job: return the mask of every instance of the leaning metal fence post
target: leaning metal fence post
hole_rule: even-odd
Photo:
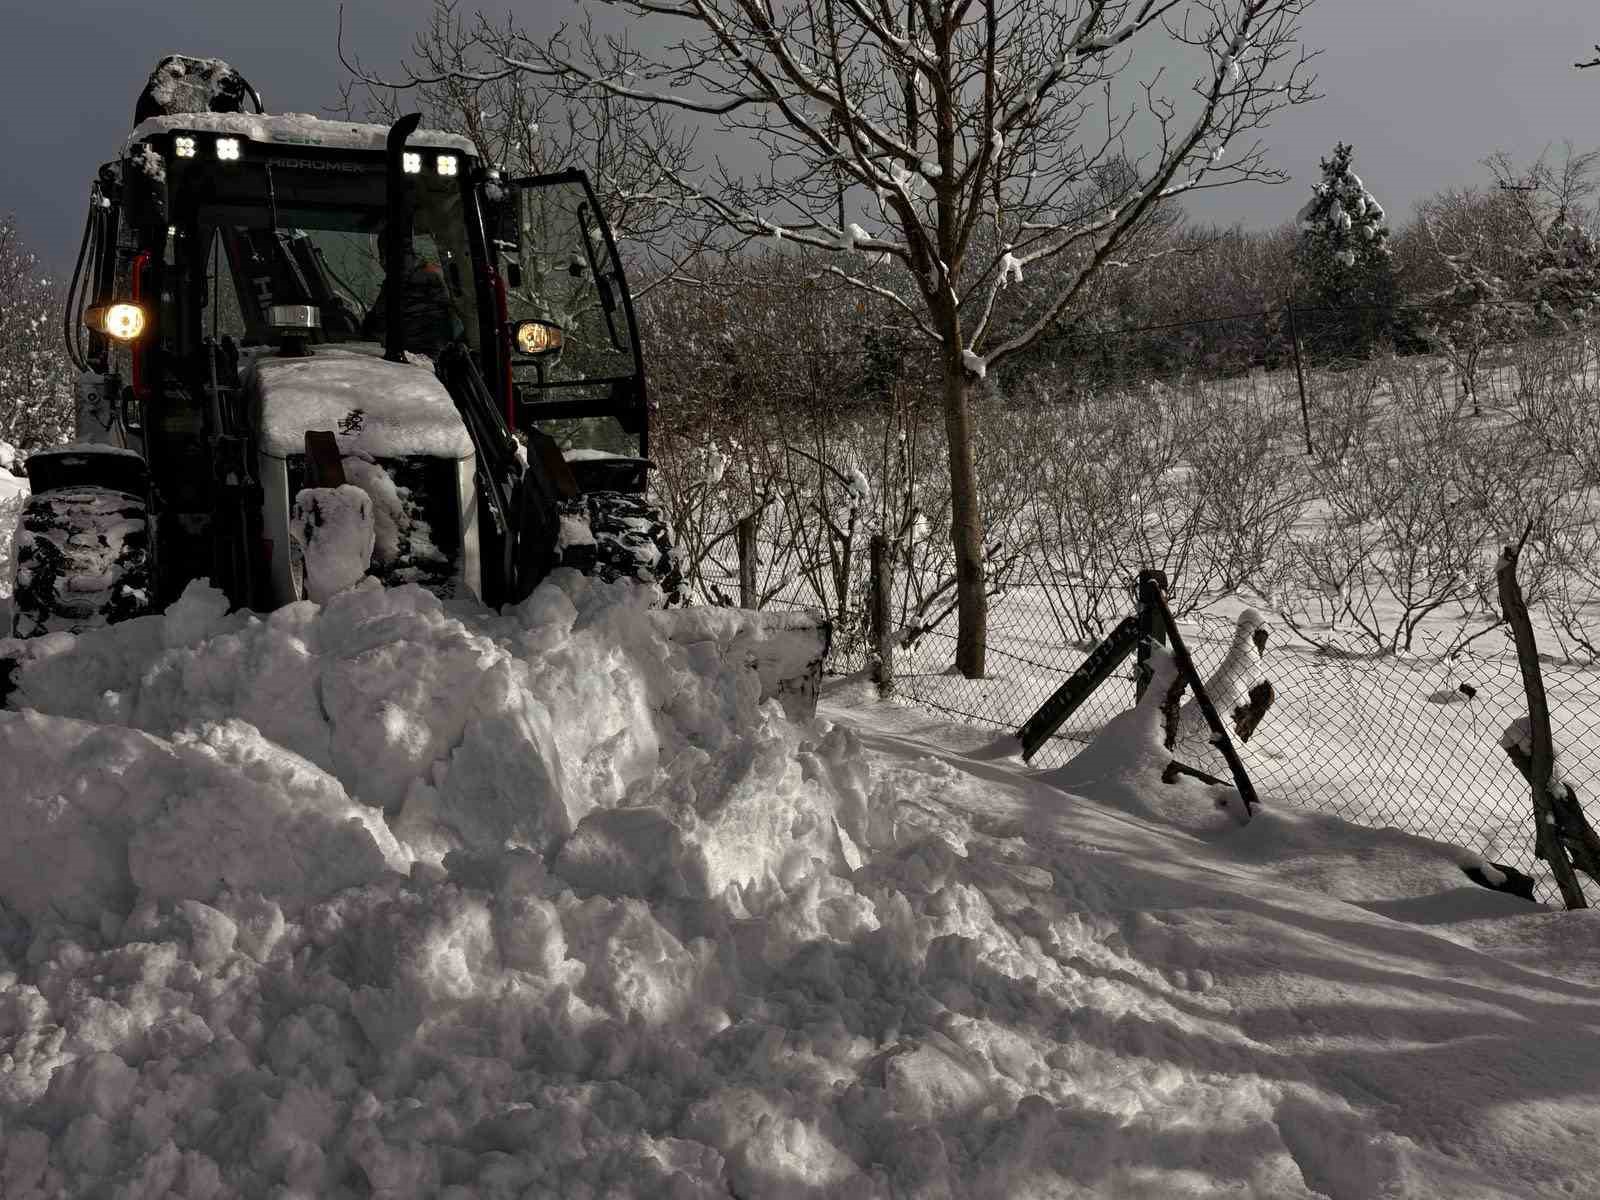
[[[1212,734],[1211,741],[1227,763],[1244,806],[1244,823],[1248,822],[1260,802],[1242,760],[1239,756],[1206,689],[1168,606],[1164,592],[1157,590],[1153,597],[1159,621],[1165,626],[1171,640],[1172,652],[1181,677],[1187,680],[1203,717]]]
[[[1309,418],[1307,397],[1300,345],[1297,329],[1294,306],[1291,299],[1287,304],[1287,311],[1302,414],[1303,427],[1306,446],[1306,454],[1311,457],[1314,453]]]
[[[1160,569],[1144,569],[1136,578],[1134,587],[1137,603],[1140,637],[1137,653],[1135,671],[1136,699],[1142,698],[1152,676],[1152,669],[1149,664],[1152,643],[1166,644],[1165,624],[1159,619],[1156,600],[1169,586],[1167,577]]]

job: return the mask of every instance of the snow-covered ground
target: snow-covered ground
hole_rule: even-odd
[[[561,574],[504,617],[375,582],[262,619],[225,615],[219,594],[194,586],[171,612],[96,632],[0,647],[24,658],[0,738],[0,1196],[12,1197],[1138,1197],[1568,1197],[1600,1195],[1600,929],[1592,912],[1557,913],[1467,882],[1465,850],[1266,802],[1245,827],[1201,784],[1161,785],[1150,712],[1117,717],[1079,758],[1050,772],[1024,768],[1009,745],[836,683],[816,719],[786,717],[751,666],[773,651],[732,612],[647,610],[642,591]]]
[[[15,530],[23,501],[28,492],[27,478],[20,474],[22,456],[10,443],[0,440],[0,634],[9,634],[11,621],[10,598],[12,586],[13,566],[11,556]]]

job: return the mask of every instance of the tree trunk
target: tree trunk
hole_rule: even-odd
[[[944,364],[944,414],[949,447],[952,521],[951,538],[955,558],[958,626],[956,666],[967,679],[984,678],[987,632],[987,600],[983,562],[983,524],[978,500],[968,374],[957,350],[946,353]]]

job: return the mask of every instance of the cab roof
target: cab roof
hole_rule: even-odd
[[[389,127],[383,125],[324,120],[308,113],[262,114],[189,112],[149,118],[134,127],[124,147],[125,154],[143,140],[171,132],[197,132],[222,134],[260,143],[348,150],[383,151]],[[407,148],[450,150],[475,157],[478,152],[469,139],[443,131],[420,129],[407,140]]]

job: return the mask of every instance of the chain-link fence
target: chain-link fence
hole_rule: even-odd
[[[1539,900],[1561,903],[1551,875],[1534,853],[1534,826],[1527,784],[1499,744],[1506,727],[1527,712],[1522,677],[1514,653],[1460,651],[1423,634],[1407,655],[1376,655],[1357,631],[1320,630],[1314,648],[1269,618],[1263,668],[1276,693],[1272,707],[1240,752],[1252,781],[1263,800],[1327,812],[1370,827],[1391,827],[1464,847],[1533,876]],[[928,631],[896,652],[893,688],[898,699],[964,723],[1013,734],[1095,648],[1065,644],[1041,588],[1022,588],[996,600],[990,612],[986,679],[968,680],[953,669],[956,634],[943,628]],[[1543,664],[1560,775],[1583,798],[1600,795],[1600,667],[1548,661]],[[1111,717],[1135,703],[1133,659],[1128,660],[1038,749],[1031,762],[1040,769],[1063,765],[1088,744]],[[1204,678],[1220,666],[1235,637],[1235,621],[1201,613],[1179,622],[1199,673]],[[851,609],[827,671],[836,676],[866,667],[865,613]],[[1186,762],[1225,779],[1228,769],[1214,748],[1189,746]],[[805,607],[798,594],[774,602],[777,607]],[[1583,880],[1592,902],[1600,903],[1593,881]],[[1121,611],[1134,611],[1131,589]]]
[[[1272,708],[1241,752],[1253,783],[1265,798],[1327,812],[1373,827],[1393,827],[1465,847],[1532,875],[1539,898],[1560,903],[1552,878],[1534,854],[1535,831],[1527,785],[1500,745],[1501,734],[1527,710],[1521,674],[1514,654],[1444,653],[1424,638],[1410,656],[1374,656],[1357,638],[1331,631],[1316,650],[1274,628],[1263,663],[1276,695]],[[1047,646],[1052,622],[1020,605],[998,604],[990,628],[1013,631],[1012,649],[990,649],[991,677],[974,682],[949,671],[954,639],[937,635],[901,658],[896,678],[900,696],[957,719],[1005,730],[1018,729],[1091,649]],[[1600,793],[1600,668],[1548,661],[1543,666],[1561,777],[1583,798]],[[1061,765],[1083,748],[1109,718],[1135,702],[1132,661],[1090,697],[1032,759],[1039,766]],[[1234,638],[1235,622],[1210,615],[1180,622],[1202,677],[1219,667]],[[1222,757],[1208,748],[1191,764],[1226,779]],[[1600,899],[1587,880],[1591,901]]]

